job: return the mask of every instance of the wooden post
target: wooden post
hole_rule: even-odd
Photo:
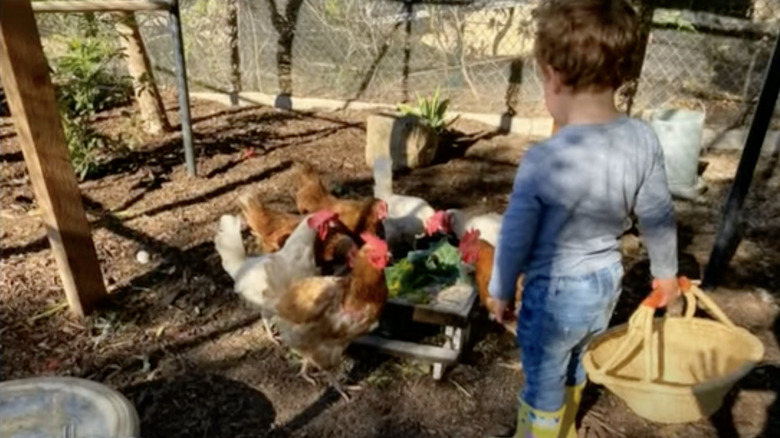
[[[56,0],[54,1],[38,1],[34,3],[32,7],[35,12],[99,12],[120,11],[131,12],[146,11],[169,10],[172,4],[172,0],[101,0],[97,1],[91,0]]]
[[[99,301],[107,295],[88,223],[83,209],[79,187],[70,160],[46,60],[43,51],[30,0],[2,0],[3,6],[0,15],[1,80],[7,96],[31,182],[47,229],[49,239],[71,310],[80,317],[93,310]]]

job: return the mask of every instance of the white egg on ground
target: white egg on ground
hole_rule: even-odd
[[[141,264],[145,264],[149,263],[150,259],[150,255],[147,251],[141,250],[137,252],[136,256],[136,260]]]

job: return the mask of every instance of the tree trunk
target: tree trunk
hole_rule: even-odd
[[[287,97],[292,96],[293,89],[292,70],[293,43],[295,35],[298,15],[304,0],[288,0],[285,9],[285,15],[281,14],[275,0],[266,0],[270,11],[272,24],[277,32],[278,36],[277,45],[277,71],[279,86],[279,94]]]
[[[125,13],[120,15],[115,26],[126,54],[128,69],[133,81],[134,94],[141,112],[145,131],[152,134],[156,134],[171,128],[170,127],[160,95],[152,74],[151,64],[136,21],[133,13]]]
[[[230,99],[232,107],[239,105],[239,96],[242,87],[241,80],[240,48],[239,43],[239,29],[238,24],[239,0],[231,0],[228,5],[228,21],[227,19],[229,41],[231,53],[230,59],[231,69],[231,84]]]

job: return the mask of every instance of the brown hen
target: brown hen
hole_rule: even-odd
[[[464,263],[470,264],[474,264],[475,285],[477,289],[481,305],[492,315],[494,308],[494,301],[490,296],[488,288],[492,274],[494,261],[495,249],[491,244],[484,240],[479,238],[480,234],[479,231],[472,229],[465,233],[462,237],[460,244],[460,249],[462,253]],[[512,333],[516,333],[515,325],[516,313],[515,311],[521,303],[523,287],[522,286],[523,276],[521,275],[518,279],[515,296],[515,300],[507,311],[505,319],[504,327]]]
[[[360,237],[366,244],[358,250],[353,251],[351,259],[351,272],[345,277],[328,276],[312,277],[297,282],[280,298],[277,308],[279,320],[278,326],[284,343],[303,357],[303,362],[300,375],[308,381],[313,382],[307,371],[309,365],[313,365],[326,373],[332,385],[345,399],[350,400],[332,371],[341,364],[344,351],[352,341],[374,329],[387,300],[388,292],[385,281],[384,269],[389,261],[387,243],[377,237],[365,233]]]
[[[265,206],[260,200],[259,196],[246,193],[239,198],[238,201],[245,219],[263,253],[270,253],[278,251],[284,244],[295,228],[302,221],[303,216],[288,213],[275,210]]]
[[[384,201],[374,198],[363,200],[341,199],[334,196],[327,190],[319,173],[311,165],[304,163],[296,163],[300,180],[299,185],[295,192],[295,202],[300,213],[305,214],[324,209],[328,209],[336,213],[345,226],[354,233],[359,234],[363,232],[369,232],[376,235],[382,236],[384,231],[380,228],[382,222],[387,216],[387,205]]]

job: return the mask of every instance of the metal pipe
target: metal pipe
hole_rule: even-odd
[[[173,7],[173,0],[104,0],[98,1],[74,0],[72,1],[40,1],[32,2],[32,8],[35,13],[60,13],[71,12],[75,13],[88,12],[101,12],[120,11],[129,12],[169,10]]]
[[[188,86],[186,68],[179,4],[178,0],[173,0],[173,5],[169,13],[170,28],[174,44],[174,51],[176,67],[176,73],[178,89],[182,136],[186,165],[188,173],[192,176],[196,175],[195,159],[194,155]]]
[[[720,276],[728,264],[736,249],[740,239],[738,231],[742,208],[750,186],[753,176],[780,91],[780,34],[778,34],[772,57],[765,73],[762,90],[745,143],[744,148],[732,187],[726,202],[713,249],[702,282],[702,288],[711,289],[718,285]]]

